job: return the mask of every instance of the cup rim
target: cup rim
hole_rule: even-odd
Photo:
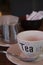
[[[24,32],[26,34],[26,33],[30,33],[30,32],[33,33],[34,32],[34,33],[39,33],[37,35],[38,38],[41,37],[40,40],[37,40],[37,41],[31,41],[31,42],[43,41],[43,39],[41,39],[41,38],[43,38],[43,31],[38,31],[38,30],[27,30],[27,31],[23,31],[17,34],[17,40],[22,40],[22,41],[26,41],[25,39],[22,38],[24,37]],[[27,42],[30,42],[27,40]],[[35,34],[33,34],[34,36]],[[27,35],[28,35],[28,34]],[[40,35],[39,34],[40,34]],[[26,35],[25,35],[26,36]],[[23,36],[23,37],[22,36]]]

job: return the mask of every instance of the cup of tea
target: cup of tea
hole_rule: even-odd
[[[43,53],[43,31],[31,30],[27,30],[29,31],[25,31],[18,33],[17,38],[18,44],[22,53],[25,55],[26,55],[26,58],[28,55],[28,60],[31,59],[29,60],[34,59],[35,59],[39,57],[39,55]]]

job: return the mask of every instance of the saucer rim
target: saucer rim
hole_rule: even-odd
[[[7,43],[0,41],[0,46],[3,47],[10,47],[12,45],[9,43]]]
[[[23,64],[24,63],[25,64],[26,63],[27,65],[30,64],[31,65],[31,62],[24,62],[17,58],[15,57],[10,56],[9,54],[6,54],[7,59],[14,64],[20,65],[20,61]],[[42,60],[39,60],[39,63],[40,61],[43,61],[43,59]],[[18,44],[14,44],[13,46]],[[9,48],[7,50],[8,51]],[[35,61],[37,63],[37,61]],[[14,58],[12,59],[12,58]],[[34,65],[34,63],[33,64]],[[16,60],[17,59],[17,60]],[[15,61],[14,60],[15,60]],[[18,60],[18,61],[17,61]],[[16,61],[16,62],[15,61]],[[18,61],[19,61],[19,62]],[[28,64],[27,64],[28,63]]]
[[[19,64],[15,62],[11,59],[13,57],[7,54],[6,55],[7,59],[12,63],[15,64],[19,65]],[[11,58],[10,59],[10,57],[11,57]],[[15,57],[14,56],[14,58],[15,58]],[[16,57],[16,59],[17,59],[17,58]]]

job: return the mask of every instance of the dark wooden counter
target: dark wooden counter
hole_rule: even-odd
[[[14,64],[7,59],[5,54],[0,53],[0,65],[16,65]],[[3,47],[0,46],[0,50],[7,50],[7,48]]]

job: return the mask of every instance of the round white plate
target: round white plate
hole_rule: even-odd
[[[6,56],[8,59],[10,61],[15,64],[20,65],[43,65],[43,57],[38,58],[36,61],[32,62],[26,62],[22,61],[19,59],[15,57],[8,54],[6,54]],[[16,54],[22,57],[25,57],[23,53],[21,51],[18,45],[19,44],[13,44],[10,48],[9,47],[7,51],[13,54]]]

